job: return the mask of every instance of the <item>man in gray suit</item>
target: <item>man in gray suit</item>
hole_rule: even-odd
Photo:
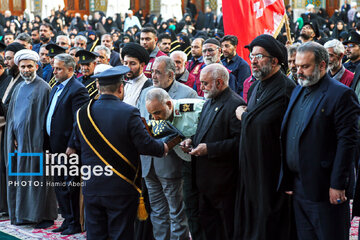
[[[148,156],[141,156],[142,170],[142,177],[144,177],[146,185],[148,189],[150,203],[152,211],[150,215],[153,226],[153,231],[155,239],[189,239],[189,232],[184,209],[182,189],[182,160],[174,151],[170,151],[166,157],[159,158]],[[172,99],[193,98],[198,98],[196,92],[188,86],[175,81],[175,65],[172,59],[166,56],[157,57],[153,65],[152,74],[153,86],[145,89],[141,94],[137,106],[139,108],[141,116],[148,120],[151,116],[146,109],[146,101],[145,97],[148,91],[156,87],[166,90]]]

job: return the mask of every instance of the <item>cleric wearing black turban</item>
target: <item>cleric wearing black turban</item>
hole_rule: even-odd
[[[150,59],[149,53],[145,48],[140,45],[136,43],[130,42],[131,43],[126,43],[121,52],[121,56],[124,61],[124,65],[129,67],[131,71],[126,74],[127,85],[125,85],[124,94],[124,102],[129,104],[133,106],[136,106],[140,95],[143,89],[152,85],[151,80],[146,77],[143,73],[145,67],[148,63]]]
[[[284,193],[277,192],[277,186],[280,173],[281,156],[280,145],[280,132],[282,120],[288,105],[291,94],[295,84],[282,73],[280,68],[286,66],[287,54],[285,46],[269,35],[260,35],[252,41],[248,47],[251,52],[250,56],[253,75],[257,79],[250,88],[248,94],[248,105],[245,111],[239,107],[237,111],[237,117],[241,119],[242,125],[240,141],[239,178],[237,191],[234,239],[275,239],[280,240],[295,239],[290,236],[291,224],[290,214],[291,210],[288,205],[289,196]]]

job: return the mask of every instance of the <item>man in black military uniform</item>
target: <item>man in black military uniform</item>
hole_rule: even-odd
[[[342,43],[346,46],[346,55],[348,59],[344,64],[344,67],[348,70],[352,72],[356,72],[355,70],[357,66],[360,62],[360,36],[357,32],[353,31],[354,32],[350,32],[350,34],[347,40]]]
[[[167,145],[160,141],[152,138],[145,129],[139,114],[139,110],[123,102],[124,92],[124,84],[123,77],[130,69],[125,66],[119,66],[105,71],[93,77],[98,81],[100,94],[99,99],[83,106],[77,113],[75,143],[81,151],[82,164],[92,169],[103,169],[102,174],[91,175],[89,179],[84,181],[83,191],[86,217],[87,240],[112,239],[134,239],[134,223],[139,202],[141,176],[138,172],[140,168],[140,154],[161,157],[169,151]],[[123,124],[117,124],[120,118]],[[110,164],[113,168],[109,169]]]
[[[45,48],[48,50],[48,55],[50,59],[50,61],[51,69],[47,75],[44,80],[49,83],[50,87],[54,87],[56,83],[56,81],[53,73],[54,59],[55,56],[62,53],[65,53],[66,50],[67,49],[52,43],[48,44],[47,44]]]
[[[94,98],[98,93],[98,89],[96,88],[96,84],[94,79],[90,78],[94,73],[96,62],[97,53],[91,52],[84,50],[79,50],[76,54],[75,56],[79,58],[78,64],[80,64],[81,72],[84,75],[78,78],[78,80],[85,86],[88,91],[90,98]]]

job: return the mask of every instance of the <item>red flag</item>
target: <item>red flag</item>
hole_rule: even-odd
[[[283,0],[222,0],[223,18],[225,34],[230,35],[234,35],[238,37],[238,42],[237,53],[243,58],[249,62],[249,57],[248,59],[249,51],[243,47],[248,44],[257,36],[265,33],[273,35],[279,31],[285,20],[284,16],[285,14],[285,6]]]

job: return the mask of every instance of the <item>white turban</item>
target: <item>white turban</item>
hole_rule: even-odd
[[[39,56],[35,51],[27,49],[22,49],[15,54],[14,59],[15,64],[18,65],[21,60],[32,60],[36,63],[40,60]]]

